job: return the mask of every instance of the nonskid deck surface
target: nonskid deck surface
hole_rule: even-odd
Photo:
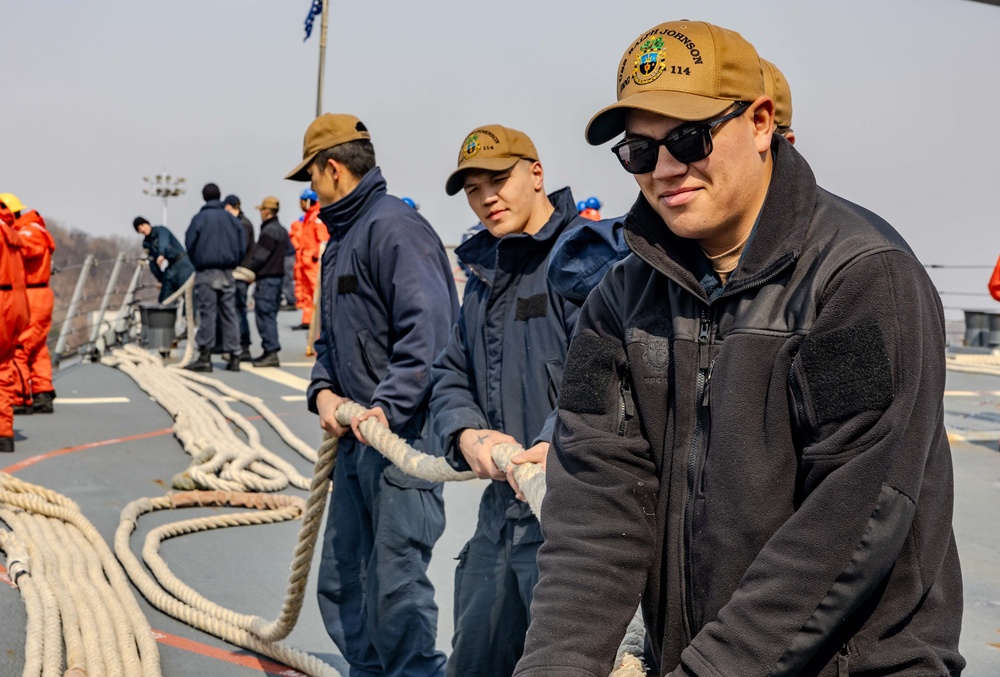
[[[58,491],[73,499],[110,544],[123,507],[135,498],[166,494],[172,476],[187,467],[190,459],[172,434],[170,416],[121,372],[94,363],[68,367],[57,373],[57,413],[16,418],[17,452],[0,456],[0,468],[23,479]],[[995,527],[1000,513],[1000,377],[949,372],[944,418],[952,440],[956,482],[955,531],[962,559],[966,602],[961,649],[969,662],[965,677],[991,677],[1000,673],[1000,531]],[[274,619],[282,602],[299,521],[270,526],[240,527],[190,535],[164,542],[161,552],[177,576],[211,600],[238,611]],[[281,665],[226,643],[159,612],[137,596],[158,638],[164,676],[296,674]],[[304,356],[305,334],[288,330],[294,314],[281,312],[282,368],[255,371],[247,365],[241,373],[222,372],[219,359],[212,376],[238,389],[261,397],[298,436],[316,446],[322,437],[316,417],[305,410],[304,391],[312,361]],[[447,529],[436,547],[430,570],[439,606],[438,647],[448,652],[453,628],[452,603],[455,557],[474,530],[478,503],[484,482],[446,484]],[[0,581],[0,677],[19,677],[23,663],[25,614],[18,591]],[[347,667],[324,630],[315,600],[316,553],[302,616],[286,643],[321,657],[346,675]],[[133,551],[138,552],[145,534],[159,524],[214,511],[206,509],[158,513],[144,517],[132,539]],[[276,433],[261,422],[262,442],[307,475],[311,465],[282,443]],[[233,402],[238,412],[254,417],[254,411]],[[305,492],[291,488],[285,492],[305,497]]]

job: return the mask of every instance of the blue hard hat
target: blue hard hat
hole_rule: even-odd
[[[576,206],[578,212],[583,212],[586,208],[587,210],[587,202],[583,201],[579,201]]]
[[[592,196],[586,200],[585,204],[586,208],[598,210],[602,207],[602,203],[596,197]]]
[[[318,201],[318,197],[316,193],[311,189],[305,189],[301,194],[299,200],[309,200],[314,202]]]
[[[405,197],[401,198],[402,201],[403,202],[410,207],[416,209],[417,207],[416,203],[412,198],[408,197]]]

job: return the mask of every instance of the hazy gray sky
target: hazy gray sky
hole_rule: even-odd
[[[633,179],[622,171],[606,147],[589,147],[582,138],[590,115],[614,99],[615,68],[628,42],[655,23],[673,19],[707,20],[738,31],[784,71],[792,89],[798,146],[823,186],[882,215],[901,232],[924,262],[993,265],[1000,250],[996,229],[1000,93],[1000,8],[965,0],[700,0],[564,1],[391,0],[352,2],[331,1],[324,110],[357,114],[368,125],[391,193],[414,198],[447,243],[476,220],[462,197],[448,198],[442,189],[467,132],[481,124],[500,123],[527,131],[540,151],[549,191],[570,184],[578,200],[594,194],[605,202],[605,216],[625,211],[638,193]],[[165,170],[188,177],[189,194],[171,202],[169,227],[181,236],[200,201],[200,186],[210,180],[239,195],[247,208],[269,193],[281,198],[283,223],[298,216],[296,196],[303,186],[281,179],[300,159],[302,134],[314,116],[319,22],[310,41],[303,44],[303,23],[311,0],[174,0],[170,2],[6,0],[0,25],[0,54],[6,98],[0,109],[0,192],[14,192],[29,206],[72,227],[96,234],[129,234],[136,214],[160,221],[159,202],[142,194],[142,177]],[[983,292],[990,271],[931,271],[941,290]],[[988,298],[944,296],[946,305],[984,307],[996,305]]]

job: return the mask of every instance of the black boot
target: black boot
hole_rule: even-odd
[[[277,351],[264,352],[261,356],[253,360],[252,360],[253,367],[279,367],[280,365]]]
[[[33,402],[32,409],[34,413],[50,414],[54,412],[54,406],[55,392],[41,392],[33,395]]]
[[[211,359],[211,349],[201,350],[200,349],[199,358],[185,366],[184,369],[196,372],[212,372],[213,369]]]
[[[252,362],[253,358],[250,351],[249,346],[244,346],[239,354],[239,360],[242,362]]]
[[[239,354],[234,352],[230,354],[230,356],[225,367],[225,370],[233,372],[240,372],[240,363],[241,359]]]
[[[14,437],[0,437],[0,452],[14,452]]]
[[[20,404],[22,405],[13,405],[13,415],[18,416],[30,415],[34,413],[33,407],[30,405]]]

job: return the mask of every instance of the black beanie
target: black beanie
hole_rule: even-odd
[[[214,183],[206,183],[202,190],[202,197],[207,202],[221,199],[221,192],[218,186]]]
[[[140,225],[149,223],[149,221],[141,216],[139,216],[134,219],[133,224],[134,229],[138,232],[138,229]]]

